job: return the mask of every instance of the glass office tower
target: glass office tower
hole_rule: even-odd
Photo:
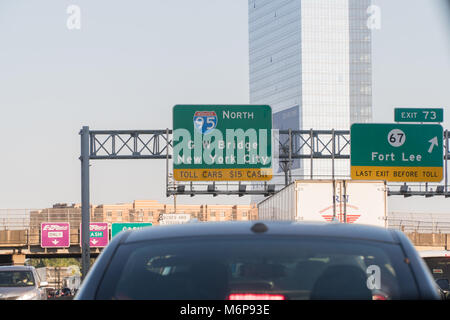
[[[371,30],[366,26],[369,18],[367,10],[371,4],[371,0],[249,0],[249,42],[250,104],[269,104],[273,112],[273,128],[300,130],[328,130],[335,129],[348,130],[353,122],[372,122]],[[331,177],[331,160],[314,160],[313,177]],[[302,176],[310,177],[310,162],[297,160],[293,165],[293,174],[296,179]],[[335,163],[335,176],[349,176],[349,161],[341,160]],[[284,178],[280,178],[276,183],[284,182]]]

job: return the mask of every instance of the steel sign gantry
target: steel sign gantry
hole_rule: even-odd
[[[265,185],[261,190],[247,190],[243,184],[236,184],[236,190],[229,190],[227,184],[227,190],[217,190],[214,184],[205,190],[194,190],[192,182],[171,189],[168,182],[169,174],[169,161],[172,157],[172,129],[152,130],[90,130],[88,126],[83,126],[79,133],[81,137],[81,186],[82,218],[83,229],[81,231],[83,240],[82,247],[82,272],[84,278],[89,268],[90,253],[89,236],[90,210],[89,179],[89,160],[138,159],[165,159],[167,171],[166,178],[166,196],[181,194],[194,196],[202,194],[213,195],[240,195],[261,194],[266,196],[275,193],[274,185]],[[334,159],[350,159],[350,130],[310,130],[276,130],[278,137],[277,147],[273,148],[275,153],[274,158],[278,158],[279,164],[286,176],[286,183],[290,182],[290,174],[292,159],[302,159],[311,161],[311,170],[309,178],[313,179],[313,159],[328,159],[332,161],[332,177],[334,177]],[[437,188],[436,192],[411,191],[404,188],[399,191],[389,191],[387,195],[419,195],[423,196],[438,195],[450,196],[448,190],[447,161],[450,154],[448,129],[444,133],[444,185]]]
[[[168,177],[169,159],[172,158],[172,129],[154,130],[90,130],[88,126],[83,126],[80,132],[81,138],[81,180],[82,222],[82,273],[83,279],[89,270],[90,258],[89,227],[90,219],[90,182],[89,180],[90,160],[162,159],[166,159],[166,195],[169,196],[178,193],[178,188],[173,191],[169,189]],[[258,194],[269,195],[275,193],[275,189],[270,186],[260,190],[244,190],[222,191],[209,188],[205,191],[198,190],[189,192],[189,194],[206,194],[213,195],[226,194],[231,195]]]
[[[99,160],[106,159],[167,159],[168,151],[171,146],[171,138],[172,130],[168,129],[162,130],[97,130],[89,131],[89,127],[82,127],[87,128],[89,137],[89,153],[90,159],[95,159]]]
[[[81,135],[81,155],[79,159],[81,160],[81,191],[82,213],[82,227],[81,231],[82,241],[82,274],[83,280],[89,270],[90,260],[89,226],[90,222],[90,199],[89,164],[90,160],[134,159],[164,159],[168,160],[170,158],[169,151],[171,144],[170,135],[172,131],[168,129],[162,130],[96,130],[90,131],[88,126],[83,126],[79,134]]]

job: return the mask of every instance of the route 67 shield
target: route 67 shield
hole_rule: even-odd
[[[203,134],[207,134],[211,132],[212,130],[216,128],[218,120],[216,113],[213,111],[196,111],[194,114],[193,121],[195,129],[199,131],[199,132]]]

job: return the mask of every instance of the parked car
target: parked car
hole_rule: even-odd
[[[409,240],[402,232],[379,227],[338,223],[248,222],[215,222],[165,226],[122,232],[115,237],[97,259],[74,299],[162,299],[189,300],[300,299],[342,299],[346,300],[367,299],[440,299],[439,292],[427,267]]]
[[[34,267],[30,266],[0,266],[0,300],[46,300],[47,296],[45,288],[48,284],[46,281],[41,281]]]

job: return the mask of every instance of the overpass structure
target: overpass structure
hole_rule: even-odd
[[[28,210],[21,210],[11,214],[7,219],[3,214],[3,219],[0,210],[0,265],[5,264],[23,264],[27,258],[81,258],[82,254],[82,248],[80,245],[80,235],[79,222],[81,218],[81,214],[75,215],[58,216],[58,221],[64,220],[70,223],[71,227],[70,238],[70,246],[67,248],[42,248],[40,241],[40,231],[39,224],[31,220],[27,219]],[[400,230],[402,230],[419,250],[450,250],[450,219],[450,215],[443,213],[416,213],[390,212],[387,217],[388,227]],[[90,256],[95,257],[102,252],[102,248],[90,248]],[[49,215],[49,219],[54,221],[56,216]],[[150,228],[159,228],[155,225]]]
[[[80,243],[79,234],[71,235],[70,243],[70,247],[66,248],[42,248],[39,237],[30,229],[23,229],[21,230],[0,230],[0,265],[9,265],[7,264],[24,265],[26,258],[81,258],[82,250]],[[90,256],[95,257],[99,255],[102,249],[100,248],[90,248]]]

